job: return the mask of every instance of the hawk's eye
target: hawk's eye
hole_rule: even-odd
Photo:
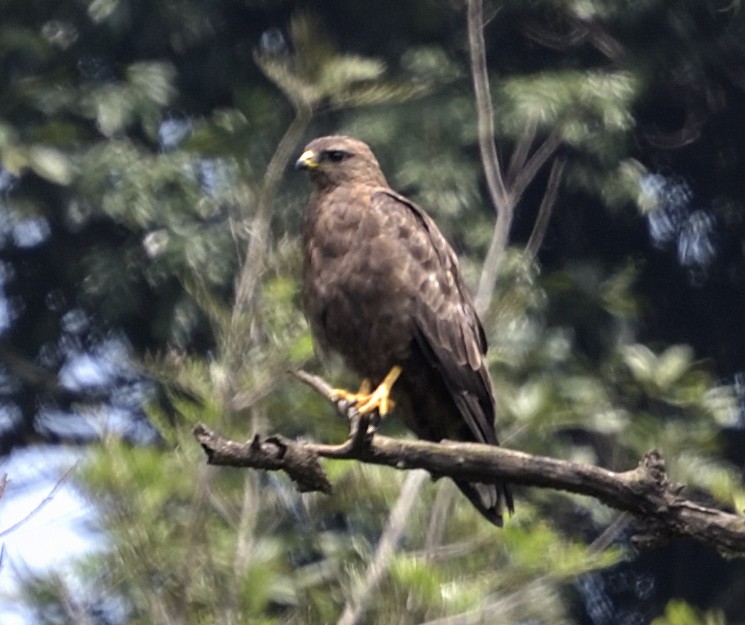
[[[343,151],[339,150],[331,150],[326,152],[326,156],[329,161],[336,163],[343,161],[347,157],[347,153]]]

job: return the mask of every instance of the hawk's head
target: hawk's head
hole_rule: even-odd
[[[318,138],[308,144],[295,165],[296,169],[304,169],[308,171],[313,182],[318,188],[327,188],[347,184],[382,186],[388,186],[376,158],[367,144],[351,137],[338,135]]]

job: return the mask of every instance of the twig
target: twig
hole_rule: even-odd
[[[267,167],[251,227],[251,236],[237,283],[232,319],[233,330],[241,315],[245,313],[254,294],[259,279],[263,271],[270,224],[272,203],[283,172],[291,157],[293,149],[297,146],[311,119],[311,110],[303,107],[298,107],[295,116],[282,137]]]
[[[551,578],[547,573],[522,585],[516,591],[488,599],[477,608],[460,613],[437,618],[424,622],[419,625],[484,625],[495,621],[495,615],[499,615],[498,621],[507,620],[509,614],[514,612],[521,606],[529,603],[535,608],[535,604],[546,600],[551,590],[548,584]]]
[[[611,507],[631,513],[643,526],[635,541],[641,546],[651,546],[673,537],[693,538],[731,555],[745,558],[745,517],[702,505],[679,495],[683,486],[672,484],[668,479],[662,454],[656,450],[648,452],[635,469],[618,473],[591,465],[532,455],[495,446],[445,441],[438,443],[419,440],[400,440],[366,433],[361,442],[352,443],[352,437],[340,446],[292,440],[277,435],[261,440],[258,436],[245,444],[229,441],[200,423],[194,429],[195,438],[203,447],[211,464],[286,471],[302,491],[318,490],[329,493],[331,486],[319,462],[321,457],[352,460],[393,467],[402,470],[419,469],[465,481],[494,483],[495,479],[528,486],[556,489],[591,496]],[[355,410],[339,411],[353,423]],[[320,388],[331,388],[323,382]]]
[[[525,165],[515,176],[515,182],[511,192],[514,198],[515,203],[518,203],[527,187],[535,178],[538,172],[554,153],[555,153],[562,141],[560,132],[556,129],[542,142],[528,160]]]
[[[526,254],[531,258],[535,258],[544,240],[550,218],[557,196],[565,164],[564,158],[556,158],[552,164],[546,189],[543,196],[532,232],[525,247]]]
[[[489,247],[483,264],[475,300],[477,312],[483,316],[490,305],[500,263],[507,245],[514,209],[514,201],[506,186],[501,165],[494,138],[493,109],[490,96],[483,28],[484,24],[482,0],[467,0],[467,20],[470,60],[477,115],[479,148],[488,190],[492,204],[496,212],[496,218]]]
[[[532,121],[526,126],[518,140],[512,155],[510,161],[507,173],[507,184],[512,186],[518,173],[525,165],[535,138],[537,130],[537,123]]]
[[[534,180],[538,172],[559,147],[562,135],[556,130],[528,157],[536,135],[536,124],[527,127],[518,141],[509,164],[506,180],[494,139],[494,113],[490,97],[484,38],[483,0],[467,0],[467,22],[471,71],[476,103],[479,148],[490,199],[497,214],[490,242],[482,267],[475,299],[476,310],[482,318],[490,306],[501,261],[507,246],[515,210],[529,184]],[[533,233],[542,235],[532,240],[534,244],[542,242],[548,216],[555,201],[558,182],[557,177],[544,195],[544,203],[538,215],[545,218],[543,222],[537,223]]]
[[[301,370],[293,370],[291,373],[334,404],[339,413],[346,416],[350,425],[350,434],[348,440],[342,445],[330,447],[332,453],[345,455],[353,452],[361,447],[371,433],[371,414],[360,415],[354,406],[350,405],[345,399],[336,397],[333,389],[323,378]]]
[[[507,242],[503,229],[499,226],[499,222],[495,224],[487,251],[482,267],[475,297],[475,307],[480,318],[484,318],[490,307],[499,267]]]
[[[556,576],[548,573],[535,578],[527,585],[521,585],[518,589],[498,598],[486,602],[476,609],[431,620],[420,625],[466,625],[477,623],[492,622],[494,614],[499,614],[503,619],[506,613],[530,602],[535,595],[542,596],[547,596],[551,591],[550,583],[556,580]],[[616,519],[606,528],[604,532],[588,546],[588,557],[592,558],[606,550],[630,522],[632,518],[628,513],[620,513]],[[492,618],[485,619],[487,615]]]
[[[471,68],[477,109],[478,134],[480,151],[485,168],[485,175],[492,202],[499,215],[510,212],[508,194],[503,178],[501,165],[494,140],[493,110],[490,96],[483,28],[483,0],[467,0],[467,20]]]
[[[77,466],[77,462],[68,469],[61,476],[54,485],[46,497],[39,502],[36,507],[31,510],[27,515],[17,522],[1,531],[0,532],[0,538],[8,535],[15,531],[26,523],[49,503],[50,503],[56,494],[73,471]],[[5,485],[3,484],[3,489]]]
[[[455,485],[451,481],[441,480],[437,486],[437,491],[434,502],[429,513],[430,518],[425,536],[425,551],[434,551],[440,546],[445,531],[445,527],[454,498],[458,496]]]
[[[409,474],[405,480],[400,493],[391,511],[385,528],[381,536],[373,558],[364,575],[350,595],[351,599],[346,604],[337,625],[358,625],[362,620],[374,594],[387,572],[413,508],[417,501],[417,494],[427,479],[427,472],[417,471]]]
[[[423,485],[427,474],[423,472],[412,472],[406,479],[390,514],[385,528],[381,536],[374,556],[363,579],[351,595],[352,599],[347,602],[337,625],[357,625],[364,615],[374,592],[382,580],[388,569],[396,547],[404,530],[412,509],[417,499],[416,495]],[[359,449],[367,435],[367,420],[361,422],[359,414],[344,401],[333,400],[333,389],[327,382],[318,376],[300,370],[292,372],[297,378],[334,403],[338,411],[350,419],[350,435],[346,444],[348,449]]]
[[[628,512],[620,512],[610,525],[590,544],[589,548],[590,554],[600,554],[610,547],[616,539],[627,527],[632,522],[633,518]]]

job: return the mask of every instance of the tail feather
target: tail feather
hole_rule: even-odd
[[[504,483],[488,484],[466,482],[459,480],[455,480],[456,485],[478,511],[491,523],[499,527],[503,527],[503,515],[505,510],[511,515],[514,511],[514,507],[512,494],[508,486]]]

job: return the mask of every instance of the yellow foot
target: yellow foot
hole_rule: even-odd
[[[392,388],[402,371],[401,366],[394,366],[386,376],[379,386],[370,394],[370,380],[364,380],[358,392],[352,393],[343,389],[333,389],[332,394],[333,401],[345,400],[354,405],[360,414],[373,413],[376,409],[381,416],[387,415],[393,408],[395,404],[390,398]]]
[[[357,393],[352,392],[342,388],[333,388],[331,392],[331,399],[336,402],[338,402],[343,400],[351,404],[355,405],[366,400],[370,396],[371,383],[369,379],[364,379],[361,384]]]

